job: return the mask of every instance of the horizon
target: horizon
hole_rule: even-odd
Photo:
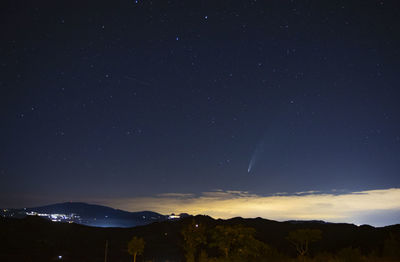
[[[247,192],[218,190],[211,192],[205,192],[199,195],[187,194],[167,193],[152,197],[147,197],[126,199],[73,201],[50,202],[38,205],[18,207],[20,209],[25,208],[29,209],[52,205],[72,203],[78,203],[92,205],[99,205],[128,212],[138,212],[147,211],[154,212],[164,215],[186,213],[192,215],[205,215],[217,219],[231,219],[236,217],[247,218],[260,218],[282,222],[289,221],[323,221],[329,223],[346,223],[358,225],[370,225],[376,227],[381,227],[399,224],[400,214],[400,202],[377,201],[377,197],[388,199],[400,199],[400,187],[386,190],[375,190],[356,192],[339,192],[335,190],[328,192],[318,192],[314,191],[302,192],[297,192],[293,194],[279,193],[267,196],[258,196]],[[315,204],[321,208],[325,205],[330,207],[318,212],[304,210],[315,210]],[[349,207],[343,207],[344,203],[357,203]],[[377,208],[381,208],[379,212],[373,211]],[[353,206],[368,203],[363,206]],[[6,207],[2,208],[17,208],[15,207]],[[242,208],[245,203],[246,208]],[[281,208],[286,205],[286,208]]]

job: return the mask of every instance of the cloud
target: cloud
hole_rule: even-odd
[[[345,222],[359,224],[369,223],[378,226],[397,223],[395,218],[400,212],[400,188],[393,188],[389,189],[362,191],[338,194],[336,191],[331,193],[323,193],[316,191],[299,192],[291,195],[281,193],[269,196],[262,196],[242,191],[225,191],[219,190],[203,193],[199,195],[175,193],[168,193],[150,197],[111,199],[96,202],[118,208],[133,211],[150,210],[165,214],[176,213],[206,214],[216,218],[230,218],[238,216],[245,217],[261,217],[280,221],[289,220],[323,220],[331,222]],[[378,214],[381,219],[370,221],[367,217],[377,217]]]
[[[195,194],[187,193],[162,193],[164,194],[159,194],[156,196],[161,197],[179,198],[187,198],[195,196],[193,195]]]

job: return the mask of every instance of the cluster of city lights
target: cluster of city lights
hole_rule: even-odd
[[[53,214],[39,213],[32,211],[30,212],[26,212],[26,215],[31,216],[38,216],[47,218],[54,222],[65,222],[72,223],[76,221],[76,220],[80,220],[80,216],[79,216],[75,214]]]

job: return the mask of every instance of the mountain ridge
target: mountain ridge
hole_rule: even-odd
[[[33,212],[38,214],[42,213],[47,214],[77,214],[82,221],[73,221],[79,224],[90,226],[107,227],[131,227],[145,225],[155,222],[161,222],[169,219],[169,215],[161,214],[150,210],[138,211],[129,211],[97,204],[82,202],[75,202],[70,201],[66,202],[63,202],[28,208],[0,208],[0,217],[13,217],[20,218],[25,217],[26,213]],[[277,221],[266,218],[258,217],[253,218],[239,217],[233,217],[228,219],[212,218],[218,220],[225,220],[227,221],[239,219],[259,219],[277,222],[285,222],[293,224],[315,223],[324,224],[342,224],[321,220],[293,220]],[[182,213],[178,215],[180,218],[192,216],[198,216],[185,213]],[[375,228],[374,226],[366,224],[364,225],[357,225],[360,226],[367,226]],[[11,212],[15,212],[13,216],[9,216]],[[8,214],[3,211],[8,209]],[[341,223],[344,224],[353,224],[351,223]]]
[[[41,206],[19,209],[2,209],[2,217],[14,217],[21,218],[27,215],[33,215],[45,217],[51,220],[61,222],[67,222],[99,227],[131,227],[149,224],[158,221],[164,221],[169,217],[152,211],[144,211],[132,212],[113,208],[106,206],[81,202],[61,202],[63,203],[58,203]]]

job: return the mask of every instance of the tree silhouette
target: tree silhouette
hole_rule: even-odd
[[[287,239],[294,245],[299,256],[303,257],[308,253],[309,249],[309,244],[318,240],[321,239],[322,232],[320,230],[316,229],[300,229],[293,231],[289,232]]]
[[[384,241],[383,251],[383,255],[388,258],[395,260],[397,259],[400,260],[400,234],[398,233],[397,235],[393,233],[390,233],[388,238]]]
[[[128,242],[128,253],[132,255],[133,257],[133,262],[136,262],[136,258],[138,254],[142,254],[144,250],[145,242],[143,239],[144,238],[139,238],[135,236]]]
[[[218,248],[223,254],[223,258],[227,261],[250,261],[258,257],[262,254],[265,254],[269,247],[264,243],[254,238],[255,230],[252,228],[240,226],[227,226],[219,225],[214,228],[212,233],[212,237],[213,241],[210,246]]]
[[[194,218],[189,225],[188,223],[182,230],[181,233],[183,237],[184,243],[183,242],[183,247],[185,251],[185,257],[187,262],[194,262],[198,246],[206,243],[205,227],[195,222]]]
[[[361,253],[359,249],[350,247],[348,247],[343,249],[342,249],[338,252],[336,256],[339,261],[344,262],[359,262],[363,261]]]

